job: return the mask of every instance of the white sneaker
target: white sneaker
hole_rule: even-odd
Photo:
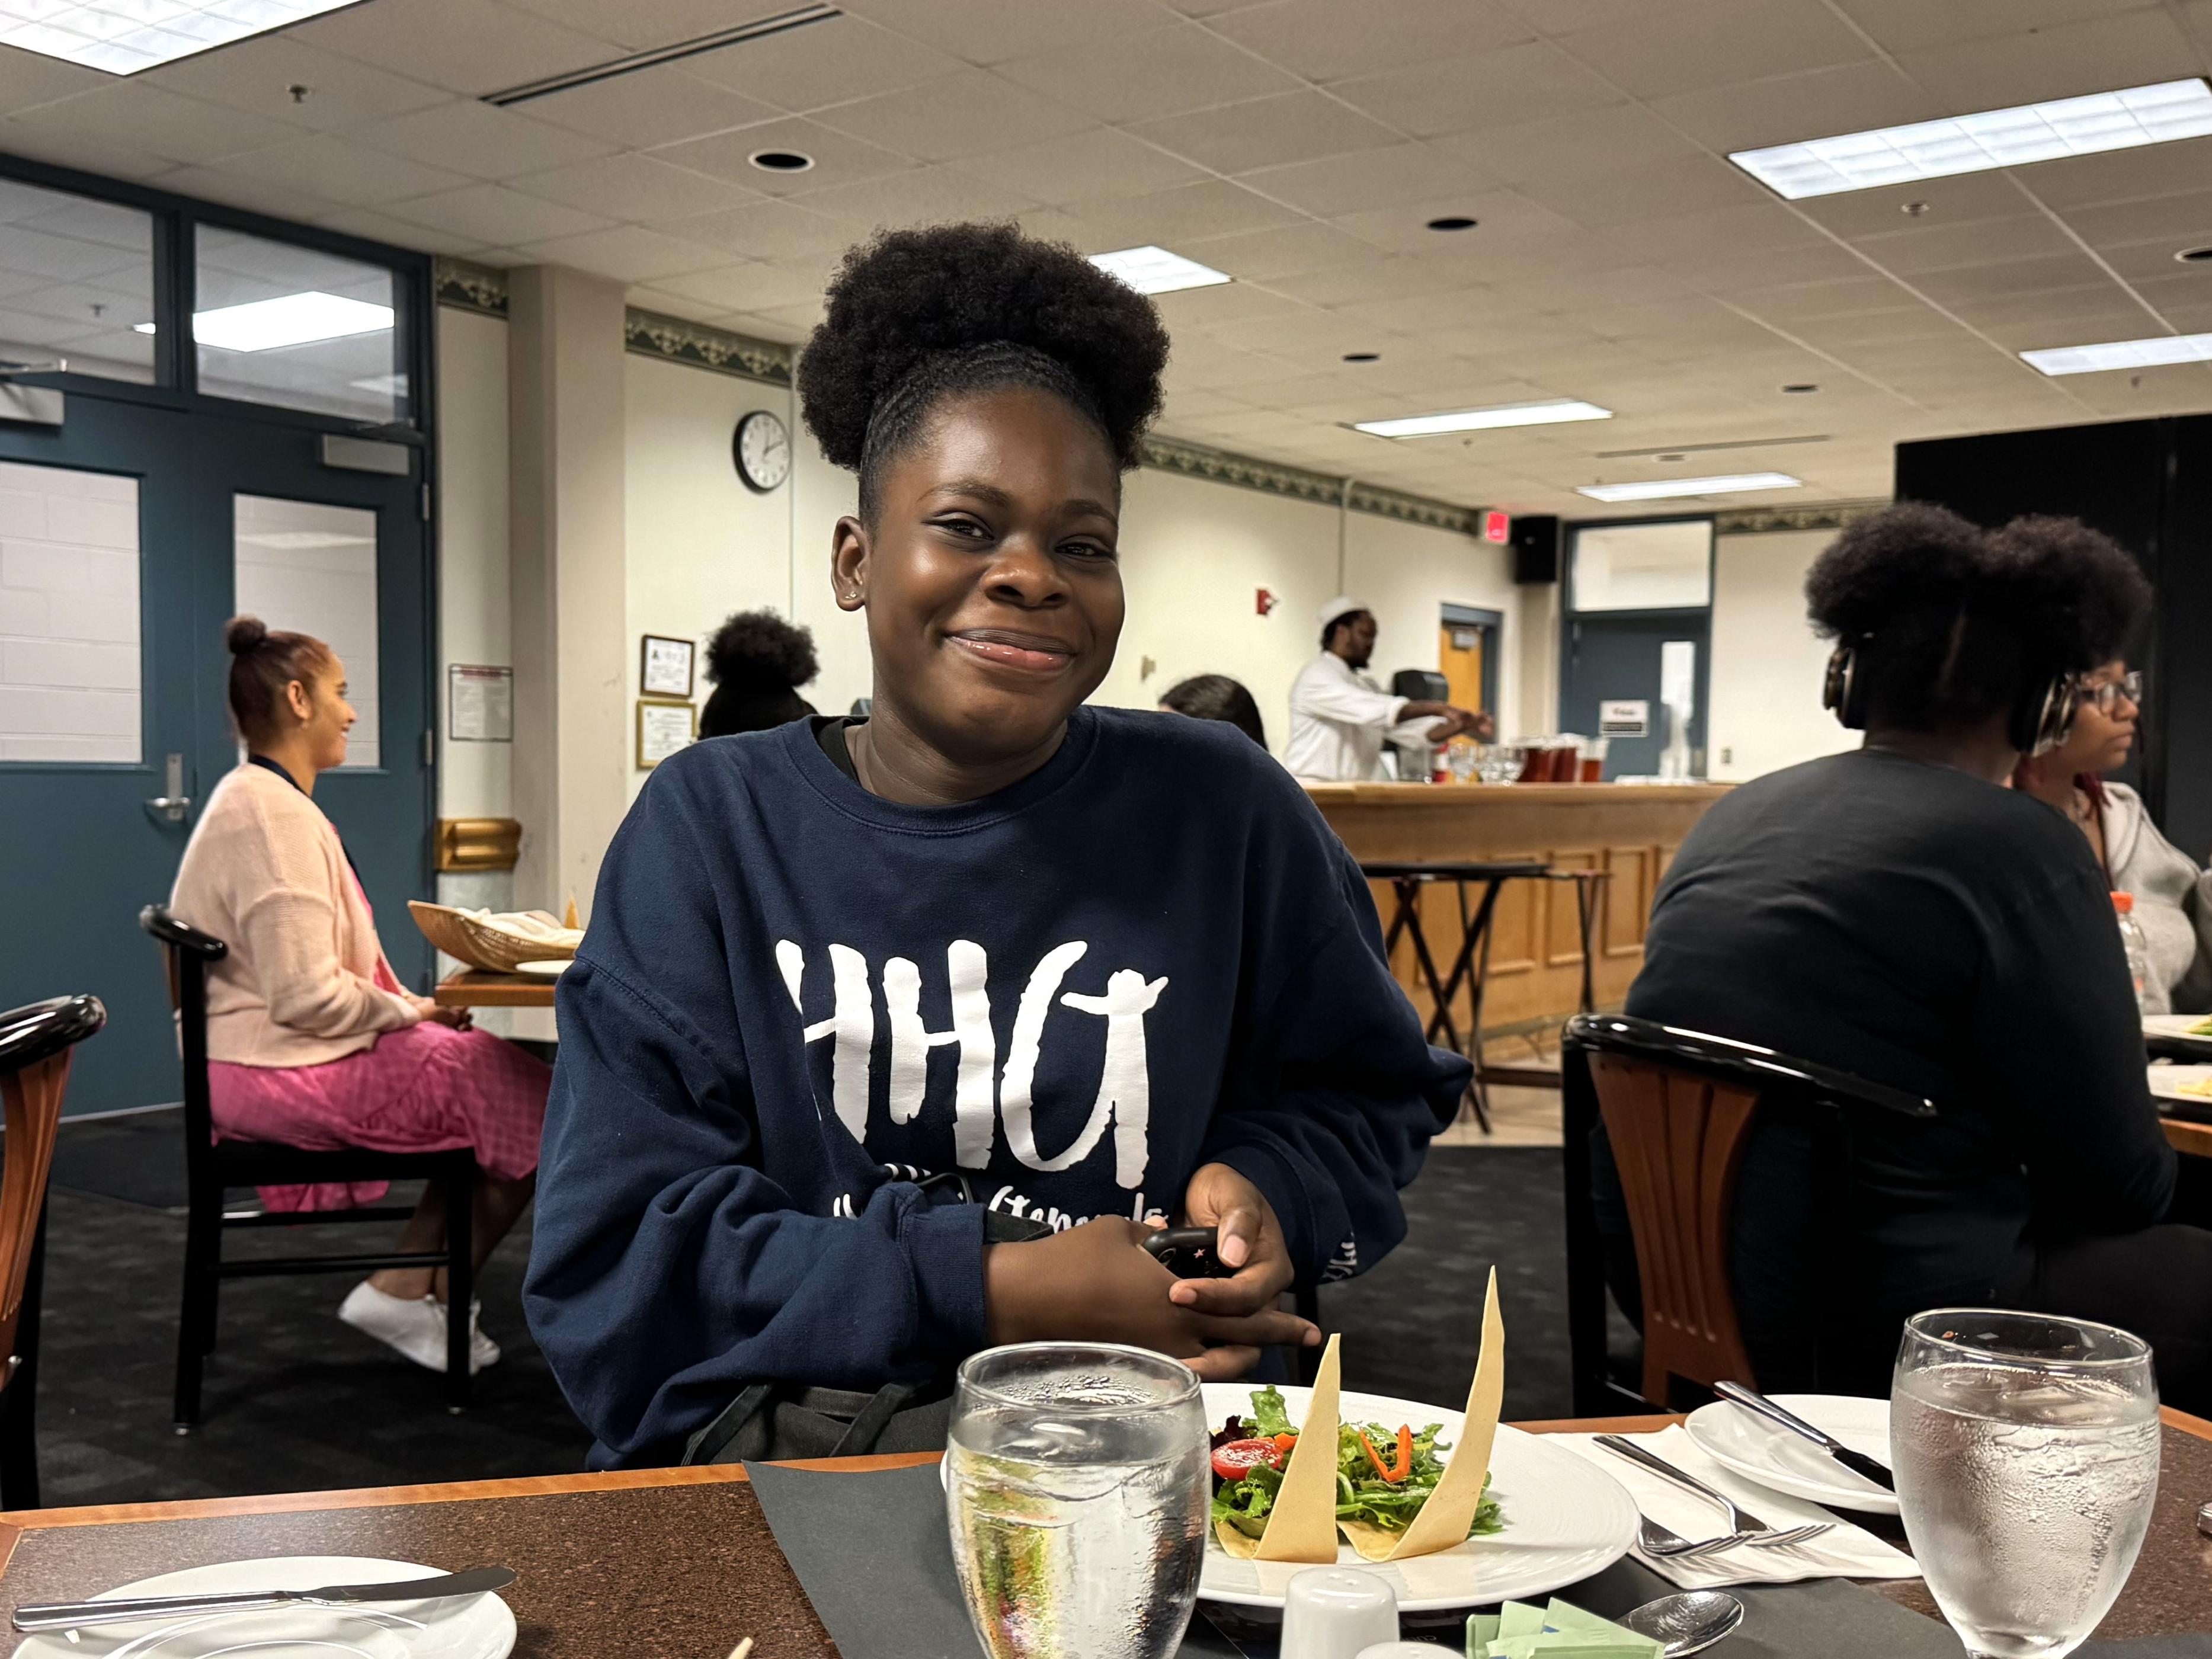
[[[338,1310],[338,1317],[344,1322],[383,1342],[422,1368],[442,1374],[447,1368],[447,1308],[430,1295],[414,1300],[392,1297],[365,1279],[354,1287]],[[471,1374],[498,1362],[501,1350],[477,1328],[481,1304],[472,1302],[471,1325]]]

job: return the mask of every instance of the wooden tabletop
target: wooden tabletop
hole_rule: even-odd
[[[2212,1157],[2212,1124],[2182,1120],[2164,1115],[2160,1121],[2169,1143],[2181,1154],[2201,1157]]]
[[[0,1515],[0,1605],[73,1598],[88,1590],[211,1561],[288,1554],[353,1554],[403,1559],[448,1568],[497,1561],[521,1575],[505,1595],[520,1625],[516,1652],[531,1659],[603,1658],[611,1652],[717,1657],[750,1634],[757,1659],[836,1659],[836,1650],[776,1545],[741,1467],[732,1465],[16,1512]],[[2125,1593],[2099,1634],[2106,1639],[2212,1630],[2212,1547],[2194,1532],[2195,1505],[2212,1491],[2212,1425],[2169,1410],[2164,1473],[2151,1534]],[[1649,1417],[1522,1424],[1531,1431],[1650,1431],[1678,1419]],[[859,1474],[932,1462],[933,1453],[810,1462],[794,1467]],[[1923,1585],[1908,1580],[1881,1589],[1904,1605],[1932,1613]]]
[[[441,1007],[497,1007],[553,1008],[556,981],[516,974],[496,973],[478,969],[461,969],[437,984],[433,999]]]

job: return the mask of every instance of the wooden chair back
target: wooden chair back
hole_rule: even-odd
[[[29,1267],[41,1219],[74,1045],[100,1030],[106,1018],[97,998],[81,995],[52,1000],[0,1014],[0,1112],[4,1112],[4,1161],[0,1161],[0,1355],[6,1356],[0,1388],[3,1390],[18,1370],[17,1339]]]

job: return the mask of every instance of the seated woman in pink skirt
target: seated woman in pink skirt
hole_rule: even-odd
[[[445,1009],[401,988],[382,951],[365,895],[336,830],[312,799],[318,773],[343,764],[355,712],[347,702],[343,665],[324,641],[240,616],[228,624],[230,710],[249,758],[217,783],[191,835],[174,887],[172,912],[230,946],[208,978],[208,1031],[211,1115],[218,1138],[268,1141],[319,1150],[359,1147],[401,1152],[471,1148],[486,1178],[477,1188],[473,1241],[478,1267],[530,1202],[550,1069],[515,1046],[472,1028],[467,1012]],[[353,1288],[338,1316],[431,1370],[446,1369],[444,1274],[427,1269],[383,1269]],[[380,1186],[264,1188],[272,1209],[336,1208],[381,1197]],[[402,1249],[435,1250],[446,1243],[442,1194],[430,1187],[402,1234]],[[496,1362],[499,1347],[473,1328],[472,1370]]]

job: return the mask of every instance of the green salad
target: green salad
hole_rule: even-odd
[[[1431,1423],[1417,1431],[1409,1425],[1341,1425],[1338,1430],[1336,1520],[1402,1534],[1435,1491],[1445,1467],[1437,1455],[1441,1424]],[[1279,1392],[1272,1386],[1252,1392],[1250,1419],[1233,1416],[1211,1437],[1215,1480],[1211,1519],[1256,1540],[1263,1534],[1297,1435]],[[1504,1525],[1498,1503],[1485,1495],[1469,1528],[1469,1536],[1497,1533]]]

